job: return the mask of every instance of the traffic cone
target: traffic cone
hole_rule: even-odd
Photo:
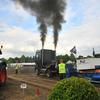
[[[36,97],[37,96],[39,96],[39,87],[37,87]]]

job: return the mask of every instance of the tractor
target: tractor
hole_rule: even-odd
[[[6,82],[7,73],[6,70],[7,65],[6,62],[0,60],[0,85],[4,85]],[[3,45],[1,45],[0,54],[1,55],[2,55],[2,51],[1,50],[3,47]]]

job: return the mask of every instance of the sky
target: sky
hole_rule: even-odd
[[[64,18],[66,21],[67,22],[62,24],[62,29],[59,33],[58,42],[56,50],[56,55],[63,55],[68,54],[69,56],[71,52],[70,51],[75,45],[76,47],[77,53],[77,57],[80,55],[85,56],[89,55],[92,56],[93,51],[93,47],[94,49],[96,54],[99,53],[100,53],[100,0],[66,0],[67,4],[66,9],[64,14]],[[0,55],[0,58],[4,58],[3,57],[7,59],[10,57],[14,58],[15,57],[21,57],[22,55],[29,56],[35,56],[35,54],[36,50],[40,50],[42,47],[40,39],[40,33],[38,29],[39,25],[40,24],[37,24],[35,16],[31,16],[31,14],[30,13],[25,11],[20,5],[16,5],[13,1],[9,0],[0,0],[0,45],[3,45],[2,51],[3,53],[4,54]],[[50,49],[54,50],[53,37],[53,31],[51,27],[48,27],[48,30],[45,43],[44,45],[44,49]]]

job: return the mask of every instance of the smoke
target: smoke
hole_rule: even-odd
[[[43,48],[44,46],[44,44],[47,32],[47,28],[45,24],[44,23],[41,23],[40,27],[39,25],[39,29],[41,33],[40,38],[41,36],[42,46]]]
[[[53,26],[51,27],[53,27],[53,31],[54,45],[55,50],[57,46],[58,36],[59,31],[63,28],[62,27],[61,24],[65,22],[64,19],[64,12],[66,8],[67,2],[66,4],[66,0],[11,0],[13,1],[17,4],[20,4],[24,9],[25,10],[31,14],[31,15],[36,17],[36,20],[39,25],[40,25],[39,28],[38,28],[41,34],[40,35],[41,39],[40,39],[42,42],[42,47],[44,47],[44,43],[46,39],[47,31],[47,27]]]

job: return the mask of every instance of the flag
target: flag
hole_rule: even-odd
[[[75,54],[77,53],[76,48],[75,46],[69,51]]]
[[[93,47],[93,57],[95,54],[94,48]]]

